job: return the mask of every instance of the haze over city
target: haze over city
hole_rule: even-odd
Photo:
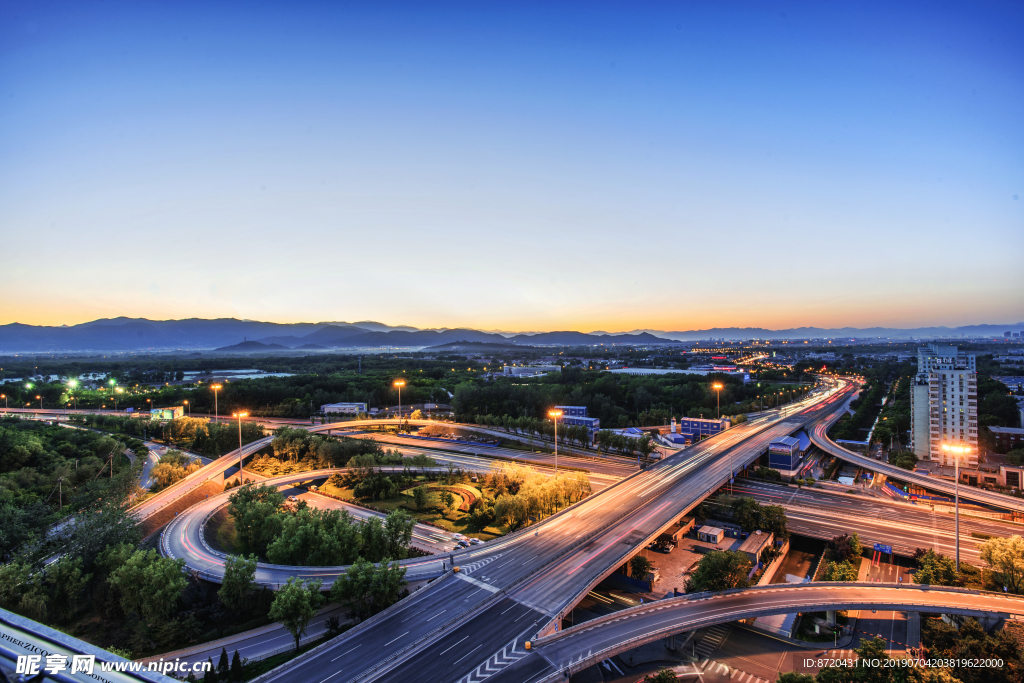
[[[234,317],[282,322],[373,319],[396,325],[513,330],[699,329],[720,326],[920,326],[1010,322],[1022,318],[1022,116],[1021,12],[1017,4],[872,3],[851,7],[805,3],[762,5],[572,3],[310,5],[299,11],[272,3],[103,3],[53,2],[0,8],[0,116],[0,219],[6,275],[0,282],[0,322],[57,325],[108,317]]]

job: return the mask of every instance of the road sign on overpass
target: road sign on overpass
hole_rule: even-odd
[[[881,552],[887,554],[892,554],[892,547],[893,546],[879,543],[874,543],[874,551]]]

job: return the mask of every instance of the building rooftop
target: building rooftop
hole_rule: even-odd
[[[989,427],[990,431],[996,434],[1021,435],[1024,435],[1024,428],[1000,427],[992,426]]]
[[[748,536],[739,547],[738,551],[760,555],[761,550],[766,546],[770,544],[774,535],[769,532],[756,531]]]

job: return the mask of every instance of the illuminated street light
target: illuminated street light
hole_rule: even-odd
[[[401,387],[406,385],[405,380],[399,379],[394,381],[394,385],[398,390],[398,406],[399,428],[399,432],[401,432],[401,420],[402,416],[401,401]]]
[[[723,387],[722,383],[713,383],[712,388],[716,390],[717,394],[717,406],[718,419],[720,419],[720,392]]]
[[[557,478],[558,455],[557,444],[557,426],[558,418],[562,416],[563,412],[560,410],[554,409],[549,412],[549,416],[554,420],[554,441],[555,447],[554,451],[555,459],[555,477]]]
[[[247,412],[238,412],[233,415],[238,418],[239,449],[239,478],[240,484],[244,482],[243,455],[242,452],[242,443],[241,420],[249,415]]]
[[[966,446],[942,443],[941,450],[954,454],[955,472],[955,546],[956,550],[955,561],[955,566],[957,573],[959,573],[960,553],[959,512],[959,498],[958,494],[959,476],[959,460],[961,455],[970,452],[970,448]]]
[[[191,415],[191,410],[190,405],[188,400],[184,400],[184,403],[187,408],[189,418]]]
[[[36,398],[37,399],[40,401],[40,410],[42,410],[42,399],[41,395],[37,395]]]
[[[216,393],[223,387],[219,384],[210,385],[215,395],[215,423],[219,422],[218,402],[217,398],[218,394]]]
[[[8,398],[6,394],[0,394],[0,398],[3,398],[5,402],[5,413],[8,409]]]

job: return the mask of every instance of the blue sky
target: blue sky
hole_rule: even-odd
[[[36,2],[5,4],[0,11],[0,304],[0,323],[69,324],[106,316],[165,318],[230,316],[277,321],[373,319],[395,324],[517,330],[828,326],[963,324],[1024,320],[1024,126],[1024,7],[1018,3],[340,3]]]

